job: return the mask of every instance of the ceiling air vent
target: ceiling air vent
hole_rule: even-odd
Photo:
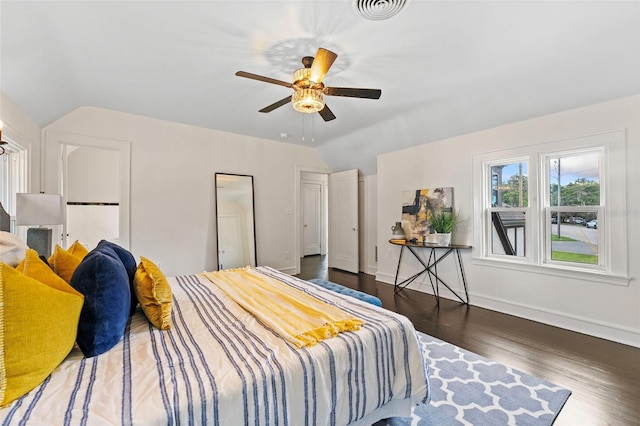
[[[382,20],[387,19],[395,15],[404,7],[408,0],[352,0],[353,7],[364,17],[371,20]]]

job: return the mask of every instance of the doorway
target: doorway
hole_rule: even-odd
[[[328,244],[328,174],[304,172],[301,176],[301,206],[302,228],[302,256],[321,255],[327,254]]]
[[[300,260],[305,256],[314,255],[318,253],[317,243],[318,235],[314,218],[320,217],[321,226],[320,235],[321,246],[319,252],[321,256],[325,255],[328,261],[328,267],[340,269],[358,274],[359,270],[359,235],[358,212],[359,194],[358,171],[354,169],[336,173],[320,170],[315,170],[296,168],[296,224],[296,274],[300,273],[301,264]],[[317,185],[318,181],[322,182],[323,195],[318,195],[319,189]],[[321,211],[317,215],[304,212],[310,209]]]
[[[130,247],[130,198],[131,142],[118,140],[47,130],[44,135],[45,146],[44,159],[44,192],[63,195],[65,225],[60,237],[55,239],[54,243],[66,247],[77,238],[87,249],[96,245],[99,239],[107,239],[127,249]]]
[[[120,166],[119,155],[117,151],[96,147],[65,144],[63,148],[63,176],[66,232],[63,236],[63,243],[66,248],[74,241],[78,241],[87,248],[93,248],[103,239],[119,244],[120,240],[119,220],[120,214],[120,198],[119,183],[115,176],[120,176]]]

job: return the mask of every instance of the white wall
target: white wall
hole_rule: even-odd
[[[136,257],[142,255],[158,263],[167,275],[189,274],[214,269],[217,262],[215,250],[214,173],[219,172],[253,175],[255,188],[257,247],[258,262],[287,272],[295,270],[295,258],[284,259],[284,252],[295,253],[295,224],[291,212],[295,207],[296,166],[326,170],[326,166],[312,148],[254,138],[91,107],[81,107],[46,127],[45,131],[56,131],[131,142],[131,250]]]
[[[389,283],[394,281],[400,248],[389,244],[390,226],[401,218],[401,191],[427,187],[454,186],[456,208],[467,220],[454,236],[455,242],[472,244],[473,203],[474,199],[472,175],[472,158],[475,154],[508,148],[550,142],[619,129],[626,129],[627,217],[629,270],[630,282],[628,286],[615,285],[507,269],[489,267],[473,261],[470,250],[464,250],[463,256],[469,287],[471,304],[524,317],[620,342],[640,346],[640,207],[640,95],[528,120],[378,156],[378,237],[379,255],[377,279]],[[407,255],[403,260],[400,278],[405,278],[418,270],[418,261]],[[439,271],[449,275],[459,289],[460,282],[452,260],[439,264]],[[429,281],[421,278],[411,288],[431,292]]]

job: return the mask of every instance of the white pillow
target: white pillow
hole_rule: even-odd
[[[0,231],[0,261],[1,261],[13,267],[17,266],[25,257],[28,246],[21,240],[14,235],[8,232]]]

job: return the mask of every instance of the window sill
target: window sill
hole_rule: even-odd
[[[472,257],[472,262],[474,265],[514,270],[525,272],[548,275],[565,278],[576,279],[606,284],[622,286],[628,286],[631,278],[627,276],[616,275],[601,271],[592,271],[552,265],[533,265],[528,263],[513,261],[507,261],[483,258],[476,257]]]

